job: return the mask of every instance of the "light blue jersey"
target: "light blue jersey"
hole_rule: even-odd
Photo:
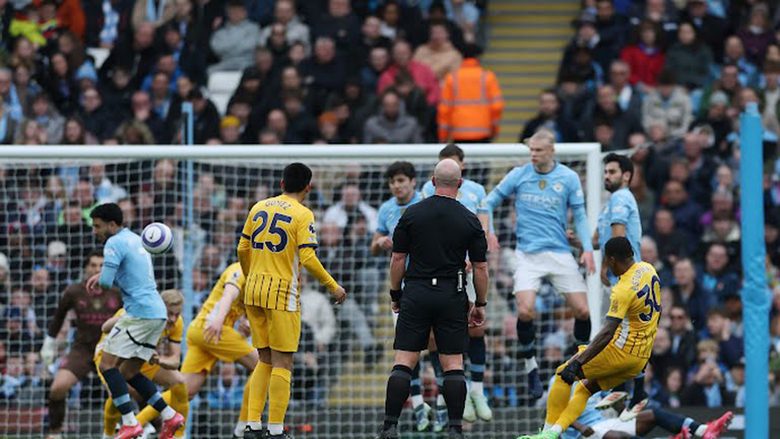
[[[575,420],[587,426],[591,426],[602,421],[606,420],[601,411],[595,409],[595,405],[604,397],[602,396],[609,394],[609,392],[598,392],[590,397],[587,402],[586,408],[580,416]],[[583,437],[578,431],[571,427],[570,427],[561,434],[560,439],[578,439]],[[552,377],[549,382],[550,389],[551,388],[556,377]],[[572,388],[571,395],[573,395],[577,385],[581,385],[578,382]]]
[[[566,235],[566,230],[568,219],[568,209],[571,208],[574,215],[576,231],[586,251],[592,250],[591,237],[585,209],[585,199],[578,174],[562,164],[555,162],[553,169],[545,174],[538,173],[531,163],[512,169],[490,193],[485,200],[486,208],[492,212],[507,198],[514,195],[517,215],[517,249],[525,253],[538,253],[547,251],[561,253],[567,253],[572,250]]]
[[[423,198],[419,192],[415,191],[414,195],[408,203],[399,206],[397,199],[393,197],[388,200],[381,205],[378,212],[378,223],[376,231],[378,234],[388,236],[392,238],[394,230],[401,217],[408,207],[422,200]]]
[[[167,319],[167,311],[161,296],[157,290],[151,256],[143,247],[141,237],[128,229],[124,228],[106,241],[104,248],[104,262],[99,281],[101,287],[106,288],[116,285],[121,291],[124,308],[129,316],[142,319]]]
[[[459,189],[456,198],[459,202],[471,212],[475,214],[490,214],[490,231],[493,232],[492,212],[489,211],[483,202],[487,195],[484,186],[472,180],[467,179],[463,179],[463,183]],[[423,187],[422,194],[423,199],[433,196],[435,192],[435,187],[430,179]]]
[[[621,224],[625,226],[626,230],[626,237],[629,241],[634,252],[634,261],[641,262],[640,246],[642,234],[642,227],[637,203],[631,191],[627,188],[622,188],[612,194],[607,204],[602,210],[599,216],[598,229],[599,243],[599,247],[603,250],[606,243],[611,237],[611,226],[614,224]]]

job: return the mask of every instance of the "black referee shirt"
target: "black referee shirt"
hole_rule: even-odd
[[[464,271],[467,254],[471,262],[486,262],[487,241],[478,217],[453,198],[435,195],[409,207],[398,222],[393,235],[393,252],[408,254],[409,260],[404,277],[408,279],[449,278],[456,278],[459,271]]]

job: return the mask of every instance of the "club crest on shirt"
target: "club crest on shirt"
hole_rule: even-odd
[[[552,189],[557,193],[561,193],[563,189],[564,188],[562,183],[558,182],[552,184]]]
[[[547,184],[546,180],[539,180],[539,184],[538,182],[539,188],[540,190],[544,190],[546,188]]]

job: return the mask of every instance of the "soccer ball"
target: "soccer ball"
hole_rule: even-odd
[[[145,227],[142,233],[142,242],[143,246],[149,253],[156,254],[160,254],[166,252],[172,247],[173,241],[173,235],[171,230],[166,224],[159,222],[154,222]]]

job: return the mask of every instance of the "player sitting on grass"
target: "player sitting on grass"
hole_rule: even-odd
[[[258,352],[245,340],[249,332],[248,324],[244,336],[234,328],[235,323],[246,315],[242,293],[246,281],[239,263],[233,263],[225,269],[196,317],[188,327],[187,338],[187,351],[182,368],[190,399],[200,390],[208,375],[218,360],[233,363],[238,363],[245,367],[251,376],[258,362]],[[234,430],[234,437],[243,438],[248,419],[250,387],[251,380],[246,381],[239,419]]]
[[[644,368],[651,354],[661,310],[660,295],[660,282],[653,266],[643,262],[635,263],[630,242],[626,237],[614,237],[605,244],[605,261],[613,273],[621,279],[612,289],[611,304],[602,328],[588,347],[583,349],[557,370],[555,380],[548,397],[546,421],[542,432],[533,436],[520,436],[524,439],[557,439],[582,414],[591,395],[603,390],[609,390],[629,379],[636,377]],[[580,382],[572,396],[572,387],[576,381]]]
[[[184,301],[182,294],[176,290],[166,290],[161,293],[168,315],[165,328],[153,356],[141,366],[140,373],[153,382],[167,389],[161,396],[174,410],[186,416],[189,410],[188,396],[184,376],[178,370],[181,359],[181,342],[183,334],[183,321],[181,317]],[[114,404],[114,400],[109,397],[104,406],[104,439],[113,438],[116,426],[122,415]],[[106,337],[115,327],[120,318],[126,314],[124,309],[120,309],[113,317],[105,322],[102,327],[103,335],[96,349],[94,360],[97,366],[104,355],[103,350],[103,342]],[[137,420],[142,427],[161,414],[152,405],[148,405],[137,415]],[[176,430],[173,437],[183,437],[185,431],[183,426]],[[101,379],[105,385],[105,378],[100,374]]]

